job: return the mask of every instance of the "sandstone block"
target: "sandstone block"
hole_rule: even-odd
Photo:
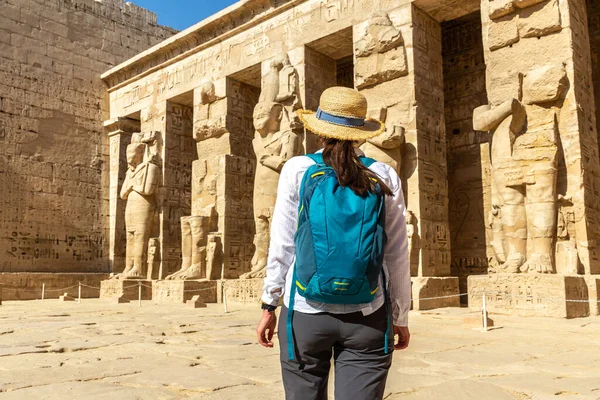
[[[590,313],[590,307],[588,302],[578,302],[582,300],[589,300],[588,289],[584,278],[579,276],[540,275],[536,274],[489,274],[491,275],[468,276],[469,306],[472,310],[481,310],[483,293],[485,292],[487,310],[491,313],[527,316],[536,316],[566,318],[587,317]]]
[[[206,308],[207,306],[207,304],[201,301],[199,295],[194,295],[191,300],[186,301],[186,305],[190,308]]]
[[[566,72],[564,66],[560,65],[546,65],[533,70],[526,75],[523,81],[523,99],[526,104],[537,104],[550,102],[558,100],[566,92],[568,85]]]
[[[489,15],[491,19],[497,19],[512,13],[515,11],[515,6],[514,8],[513,0],[489,0]]]
[[[153,281],[147,280],[132,280],[110,279],[101,282],[100,299],[108,299],[121,298],[129,300],[138,300],[139,296],[139,284],[142,283],[142,300],[152,300],[152,289]]]
[[[400,47],[382,54],[376,53],[364,58],[358,58],[355,67],[355,84],[358,89],[376,85],[408,74],[408,70],[404,47]]]
[[[63,295],[59,296],[59,299],[57,299],[61,302],[70,302],[75,301],[75,298],[71,297],[68,293],[64,293]]]
[[[517,24],[517,18],[513,16],[508,16],[503,18],[491,21],[488,32],[488,44],[491,51],[496,50],[513,44],[519,41],[519,34]]]
[[[177,303],[185,303],[197,296],[197,301],[208,303],[217,303],[217,281],[199,280],[164,280],[162,281],[154,281],[152,291],[152,299],[154,304]]]
[[[523,38],[544,36],[562,29],[560,12],[558,2],[558,0],[551,0],[551,1],[528,8],[522,11],[520,15],[518,24],[519,28],[519,35]]]
[[[227,297],[227,303],[252,304],[259,303],[263,292],[264,279],[260,278],[254,278],[252,279],[244,279],[220,281],[220,285],[222,286],[222,294]]]
[[[459,278],[455,277],[412,277],[412,288],[413,310],[428,310],[437,308],[456,307],[460,307],[459,286]]]
[[[483,319],[484,317],[482,312],[478,312],[470,314],[463,318],[463,326],[471,328],[483,328]],[[494,326],[494,320],[489,317],[489,313],[486,313],[487,323],[488,328]]]

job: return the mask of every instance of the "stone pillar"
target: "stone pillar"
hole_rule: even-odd
[[[254,132],[252,124],[252,113],[259,96],[259,88],[231,78],[224,78],[211,82],[206,82],[194,91],[194,135],[199,160],[193,162],[192,183],[192,216],[211,216],[210,231],[221,235],[222,267],[213,266],[212,279],[224,278],[228,279],[237,278],[243,273],[249,270],[253,252],[252,242],[254,234],[253,209],[252,205],[255,161],[252,149],[252,140]]]
[[[110,218],[109,225],[109,257],[111,264],[111,272],[115,273],[119,273],[123,271],[125,267],[125,222],[124,217],[126,201],[120,198],[119,192],[127,171],[126,150],[127,145],[131,142],[131,136],[133,132],[139,131],[140,127],[139,121],[127,118],[115,118],[104,123],[105,132],[107,132],[109,144],[109,214]]]
[[[425,298],[458,294],[458,279],[450,276],[450,246],[449,242],[446,149],[444,118],[443,77],[441,30],[439,23],[411,3],[387,13],[376,12],[363,22],[354,26],[355,66],[355,86],[368,98],[371,116],[385,120],[388,131],[392,145],[369,140],[363,147],[366,153],[382,161],[389,162],[400,171],[408,213],[411,271],[413,278],[413,303],[415,310],[459,305],[459,297],[454,297],[439,301],[419,300]]]
[[[191,178],[192,162],[196,158],[194,141],[192,134],[193,108],[168,101],[164,101],[142,110],[141,115],[141,132],[158,132],[159,139],[156,162],[161,166],[162,174],[157,194],[158,210],[151,237],[160,239],[160,255],[161,259],[158,278],[163,278],[177,270],[181,261],[181,228],[180,221],[181,217],[191,215]]]
[[[589,42],[584,0],[537,0],[533,1],[513,0],[498,1],[482,0],[483,37],[487,71],[487,88],[489,105],[475,113],[481,128],[493,132],[492,153],[494,205],[502,216],[506,262],[499,267],[505,273],[498,277],[469,277],[469,291],[491,285],[487,290],[498,290],[497,282],[502,281],[515,287],[514,291],[521,293],[532,291],[537,296],[567,298],[575,292],[588,299],[587,290],[565,287],[554,277],[545,275],[526,282],[517,273],[597,274],[599,269],[596,241],[598,234],[598,206],[595,198],[598,186],[599,161],[593,97],[589,89],[592,85]],[[540,303],[529,307],[539,315],[551,313],[551,309]],[[590,308],[586,311],[566,312],[558,315],[569,317],[586,315]],[[526,198],[525,202],[511,195],[516,190]],[[496,305],[492,298],[488,297],[491,311]],[[513,311],[517,311],[517,302],[513,300]],[[512,234],[517,227],[521,233]],[[498,303],[499,309],[507,306]]]

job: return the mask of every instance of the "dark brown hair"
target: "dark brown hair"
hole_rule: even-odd
[[[361,162],[354,149],[354,142],[329,138],[321,140],[324,145],[323,156],[324,162],[335,170],[340,185],[350,187],[358,196],[364,196],[369,192],[373,193],[377,192],[378,185],[384,195],[392,195],[393,193],[389,188],[376,174],[370,170]]]

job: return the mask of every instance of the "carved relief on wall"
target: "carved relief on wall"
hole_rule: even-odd
[[[126,269],[121,273],[113,277],[121,279],[143,279],[147,277],[146,264],[146,257],[149,239],[156,210],[156,190],[160,176],[160,168],[158,164],[158,145],[160,134],[156,132],[149,132],[145,133],[133,133],[132,142],[128,145],[126,150],[128,170],[120,192],[120,197],[127,202],[125,213],[126,237]]]
[[[492,210],[488,223],[492,231],[492,239],[499,271],[511,273],[525,272],[548,273],[556,272],[554,266],[557,217],[557,182],[558,152],[560,144],[557,116],[561,106],[561,100],[566,93],[568,85],[565,69],[562,65],[549,65],[530,71],[523,79],[523,102],[516,99],[510,99],[495,107],[481,106],[474,110],[474,129],[493,132],[491,151],[493,191]]]
[[[355,67],[355,83],[357,89],[373,86],[408,74],[407,58],[405,53],[404,42],[401,31],[395,27],[386,12],[379,11],[372,14],[360,30],[360,34],[354,45],[356,58]]]
[[[387,121],[387,108],[378,108],[368,110],[368,117],[377,119],[386,123],[386,128],[384,133],[374,138],[366,140],[359,148],[364,152],[366,156],[389,165],[400,175],[400,169],[402,165],[402,146],[405,142],[405,128],[392,122]]]
[[[269,70],[263,78],[262,89],[258,103],[254,109],[253,120],[256,131],[253,146],[257,160],[254,187],[254,215],[256,231],[254,241],[255,251],[251,264],[251,271],[241,277],[250,278],[264,277],[268,254],[271,220],[276,199],[279,176],[282,168],[286,161],[300,153],[301,148],[300,137],[295,131],[300,125],[295,111],[300,108],[300,98],[298,94],[299,83],[297,73],[290,63],[287,54],[283,53],[271,60]]]

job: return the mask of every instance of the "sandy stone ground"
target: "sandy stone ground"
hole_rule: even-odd
[[[110,304],[97,300],[84,300],[81,304],[47,301],[5,302],[0,308],[0,400],[21,399],[283,399],[277,349],[267,350],[256,344],[254,336],[255,322],[259,315],[257,307],[232,305],[228,314],[224,314],[222,305],[211,305],[206,309],[191,309],[181,305],[154,305],[150,303]],[[539,319],[495,316],[496,328],[485,333],[464,325],[465,308],[411,314],[412,344],[409,350],[396,353],[387,388],[387,399],[483,399],[487,400],[530,399],[600,399],[600,318],[569,320]]]

